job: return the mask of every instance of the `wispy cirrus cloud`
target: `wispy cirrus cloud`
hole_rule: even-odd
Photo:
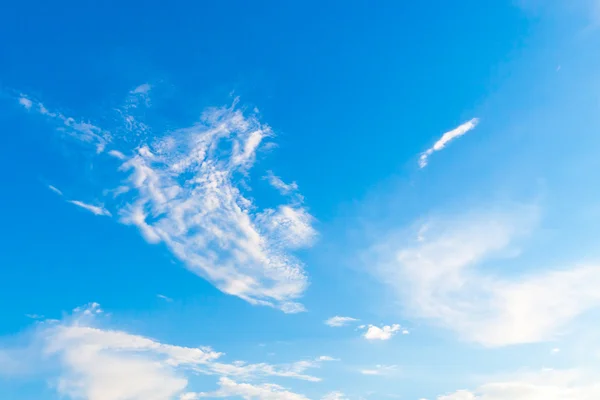
[[[423,168],[427,166],[429,161],[429,157],[435,152],[440,151],[446,147],[450,142],[472,130],[477,126],[479,122],[479,118],[474,118],[445,133],[437,140],[433,146],[422,153],[419,159],[419,167]]]
[[[100,205],[94,205],[82,202],[83,201],[73,200],[69,200],[68,202],[79,207],[88,211],[98,216],[110,216],[112,215],[104,206]]]
[[[273,207],[260,209],[247,194],[250,188],[249,173],[264,142],[274,136],[270,127],[262,123],[253,115],[246,116],[235,103],[230,107],[206,109],[197,123],[189,127],[154,135],[150,141],[146,133],[152,130],[132,112],[139,106],[148,107],[150,86],[142,85],[129,93],[126,105],[119,111],[124,125],[115,127],[111,132],[125,132],[123,138],[106,134],[104,130],[49,111],[41,103],[32,101],[28,108],[59,121],[81,135],[81,139],[95,139],[99,151],[110,145],[107,154],[121,163],[119,170],[126,177],[117,189],[106,189],[104,194],[113,194],[106,207],[74,200],[70,202],[98,215],[118,214],[120,222],[136,226],[149,243],[163,242],[191,271],[208,280],[223,292],[237,296],[253,304],[275,307],[289,313],[300,312],[305,309],[297,300],[309,284],[302,262],[294,256],[294,250],[311,246],[318,234],[313,226],[314,219],[305,206],[295,184],[284,186],[295,193],[288,201]]]
[[[359,321],[358,319],[350,317],[342,316],[335,316],[328,319],[324,322],[327,325],[331,327],[342,327],[350,324],[350,323]]]
[[[288,184],[283,181],[280,177],[275,175],[272,171],[268,171],[264,178],[269,182],[269,184],[279,191],[281,194],[285,195],[296,192],[298,190],[298,186],[296,182],[292,182]]]
[[[397,371],[398,367],[395,365],[375,365],[374,367],[368,368],[367,368],[360,370],[360,373],[364,375],[388,375],[393,373]]]
[[[427,319],[456,331],[462,338],[489,346],[503,346],[513,344],[538,342],[552,339],[562,327],[586,311],[600,306],[600,294],[595,289],[600,283],[600,266],[592,264],[568,266],[558,269],[545,270],[520,276],[507,277],[491,276],[477,267],[485,261],[500,257],[506,252],[515,253],[513,242],[530,231],[537,220],[537,207],[524,206],[508,210],[473,213],[428,221],[429,228],[427,238],[416,242],[405,237],[414,237],[413,231],[406,235],[395,233],[373,248],[369,262],[378,264],[378,274],[385,283],[391,286],[405,303],[405,312],[413,316]],[[504,262],[511,262],[505,256]]]
[[[48,185],[48,188],[53,192],[59,195],[59,196],[63,196],[63,195],[62,191],[57,188],[56,187],[52,185]]]
[[[59,112],[53,112],[49,110],[40,102],[35,101],[25,96],[18,97],[19,104],[29,111],[34,111],[42,115],[59,124],[58,130],[65,132],[69,136],[73,137],[82,142],[88,143],[95,146],[97,153],[103,152],[107,144],[111,141],[111,137],[110,133],[89,122],[81,121],[66,116]]]

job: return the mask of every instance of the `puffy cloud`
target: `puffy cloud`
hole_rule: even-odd
[[[331,327],[340,327],[345,326],[353,322],[359,321],[358,319],[350,317],[339,316],[335,316],[330,318],[325,321],[325,324]]]
[[[429,319],[453,329],[466,339],[490,346],[537,342],[551,339],[560,328],[584,312],[600,305],[600,293],[596,289],[600,283],[600,265],[581,265],[562,269],[544,270],[510,278],[488,275],[476,267],[491,258],[504,255],[504,262],[509,262],[506,256],[515,254],[513,241],[529,232],[538,217],[535,208],[525,207],[505,212],[491,211],[458,216],[445,220],[429,221],[428,238],[412,243],[401,235],[393,234],[373,249],[376,258],[369,261],[378,265],[378,274],[385,283],[391,285],[405,302],[407,312],[415,316]]]
[[[374,325],[369,325],[364,335],[363,335],[365,339],[370,340],[388,340],[400,330],[400,325],[396,324],[391,325],[386,325],[381,327],[381,328]]]
[[[423,153],[421,155],[419,159],[419,165],[421,169],[427,166],[429,158],[434,152],[440,151],[445,148],[448,143],[465,134],[476,127],[479,121],[477,118],[473,118],[450,131],[444,133],[438,141],[436,141],[434,145]]]

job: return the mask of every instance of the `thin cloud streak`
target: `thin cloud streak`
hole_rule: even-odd
[[[93,205],[76,200],[69,200],[68,202],[79,207],[84,209],[98,216],[111,216],[111,213],[106,209],[103,206],[99,206]]]
[[[419,159],[419,166],[421,169],[427,166],[429,161],[429,157],[435,152],[443,150],[450,142],[472,130],[477,126],[479,122],[479,118],[474,118],[461,125],[454,129],[443,134],[441,138],[430,148],[423,153],[421,155]]]

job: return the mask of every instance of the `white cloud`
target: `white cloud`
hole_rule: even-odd
[[[238,383],[226,377],[222,377],[219,381],[220,388],[216,391],[207,393],[187,393],[179,400],[196,400],[202,398],[215,398],[238,397],[248,400],[309,400],[305,396],[288,391],[284,388],[278,385],[272,384],[253,385],[248,383]]]
[[[442,136],[434,145],[423,153],[421,155],[419,159],[419,164],[420,168],[424,168],[428,163],[429,158],[434,152],[439,151],[445,148],[448,143],[457,138],[465,134],[476,127],[479,121],[479,118],[473,118],[452,130],[445,133]]]
[[[294,182],[287,184],[278,176],[274,175],[272,171],[267,171],[267,175],[264,178],[268,180],[268,182],[282,194],[285,195],[296,192],[298,190],[298,186],[296,182]]]
[[[200,124],[173,132],[156,141],[152,146],[141,145],[135,155],[124,162],[121,169],[130,173],[129,184],[132,201],[121,209],[121,222],[138,226],[144,238],[153,243],[161,241],[192,271],[208,280],[225,293],[238,296],[253,304],[273,306],[287,312],[304,311],[303,307],[295,301],[308,286],[302,263],[291,254],[291,250],[311,245],[316,234],[311,224],[313,219],[306,209],[298,204],[282,205],[273,209],[259,210],[242,192],[247,185],[245,176],[254,163],[257,151],[263,139],[272,135],[270,128],[252,117],[247,118],[238,110],[231,108],[219,108],[206,111]]]
[[[19,100],[19,104],[23,105],[22,106],[28,110],[32,108],[33,102],[29,99],[25,97],[20,97]]]
[[[108,132],[88,123],[78,122],[57,112],[50,112],[40,103],[32,102],[32,109],[59,122],[81,140],[95,143],[100,153],[107,144],[129,146],[125,149],[110,149],[109,155],[121,161],[120,171],[127,174],[126,182],[114,190],[104,190],[120,198],[115,205],[122,223],[135,225],[149,243],[162,243],[193,272],[209,281],[223,292],[237,296],[253,304],[275,307],[287,313],[296,313],[306,310],[298,301],[308,285],[303,263],[293,254],[297,249],[310,247],[318,235],[313,226],[314,220],[297,192],[285,203],[261,210],[246,193],[250,193],[249,172],[265,139],[273,136],[272,130],[252,115],[247,117],[234,105],[228,108],[211,108],[206,110],[198,123],[190,127],[161,134],[145,135],[151,129],[131,115],[148,93],[150,85],[141,85],[129,93],[124,106],[118,110],[126,126],[112,129],[114,139]],[[111,215],[104,207],[71,200],[75,204],[99,215]],[[293,183],[286,188],[296,188]]]
[[[512,344],[537,342],[551,339],[569,322],[584,312],[600,305],[600,266],[584,265],[524,274],[519,277],[503,278],[486,274],[477,266],[493,257],[515,255],[513,241],[529,231],[537,217],[537,210],[526,207],[504,212],[489,212],[459,216],[445,220],[431,221],[427,240],[416,242],[403,239],[402,235],[393,234],[374,249],[375,258],[368,261],[378,265],[378,273],[382,280],[393,287],[406,304],[406,312],[439,323],[456,331],[464,338],[488,346],[499,346]]]
[[[157,294],[157,297],[161,299],[166,301],[167,302],[173,302],[173,299],[167,296],[161,294]]]
[[[381,328],[373,325],[368,326],[367,332],[363,335],[365,339],[370,340],[388,340],[400,330],[400,325],[395,324],[390,326],[391,325],[382,326]]]
[[[33,335],[25,335],[29,343],[26,347],[27,351],[7,349],[0,351],[0,364],[2,364],[4,355],[21,354],[22,363],[0,365],[1,374],[13,374],[17,368],[21,371],[50,373],[51,386],[62,396],[72,399],[107,400],[170,400],[181,397],[195,398],[187,377],[198,374],[221,377],[228,388],[232,378],[248,381],[276,376],[317,382],[319,378],[305,374],[306,369],[319,367],[318,361],[302,361],[281,365],[274,365],[263,363],[253,364],[237,361],[230,364],[219,361],[224,355],[208,347],[186,347],[164,344],[152,339],[118,330],[96,327],[106,318],[98,304],[93,303],[87,307],[76,308],[73,315],[60,321],[49,320],[38,322]],[[268,397],[268,389],[273,392],[272,396],[292,395],[278,386],[266,384],[257,386],[257,394],[265,395],[265,399],[280,397]],[[249,388],[246,384],[239,384],[238,389]]]
[[[485,384],[473,391],[467,390],[460,390],[451,394],[439,396],[437,400],[595,400],[600,398],[600,384],[595,376],[589,376],[581,371],[575,370],[555,370],[548,369],[533,373],[526,373],[507,379]]]
[[[317,358],[317,361],[339,361],[339,359],[329,356],[321,356]]]
[[[80,201],[74,200],[69,200],[68,202],[84,209],[98,216],[111,216],[111,213],[101,205],[99,206],[88,204]]]
[[[42,103],[33,101],[23,96],[19,97],[19,103],[27,109],[30,110],[34,109],[40,114],[50,118],[60,123],[60,130],[64,131],[69,135],[83,142],[89,143],[95,146],[97,153],[101,153],[105,148],[107,144],[111,141],[111,134],[88,122],[75,120],[74,118],[65,116],[62,113],[49,111]]]
[[[325,321],[325,324],[331,327],[340,327],[345,326],[353,322],[359,321],[358,319],[350,317],[339,316],[335,316],[330,318]]]
[[[64,196],[63,195],[62,191],[55,187],[56,186],[48,185],[48,188],[52,191],[60,196]]]
[[[364,375],[387,375],[396,371],[398,367],[395,365],[377,365],[374,367],[360,370],[360,373]]]
[[[328,392],[324,397],[323,395],[322,400],[348,400],[348,398],[342,392],[338,391]]]

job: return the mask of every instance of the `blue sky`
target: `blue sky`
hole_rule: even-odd
[[[0,15],[0,93],[2,212],[0,251],[0,399],[179,400],[218,398],[270,400],[406,399],[411,400],[587,400],[598,399],[600,279],[600,156],[600,3],[596,0],[523,0],[486,2],[467,0],[456,2],[215,2],[30,2],[8,6]]]

